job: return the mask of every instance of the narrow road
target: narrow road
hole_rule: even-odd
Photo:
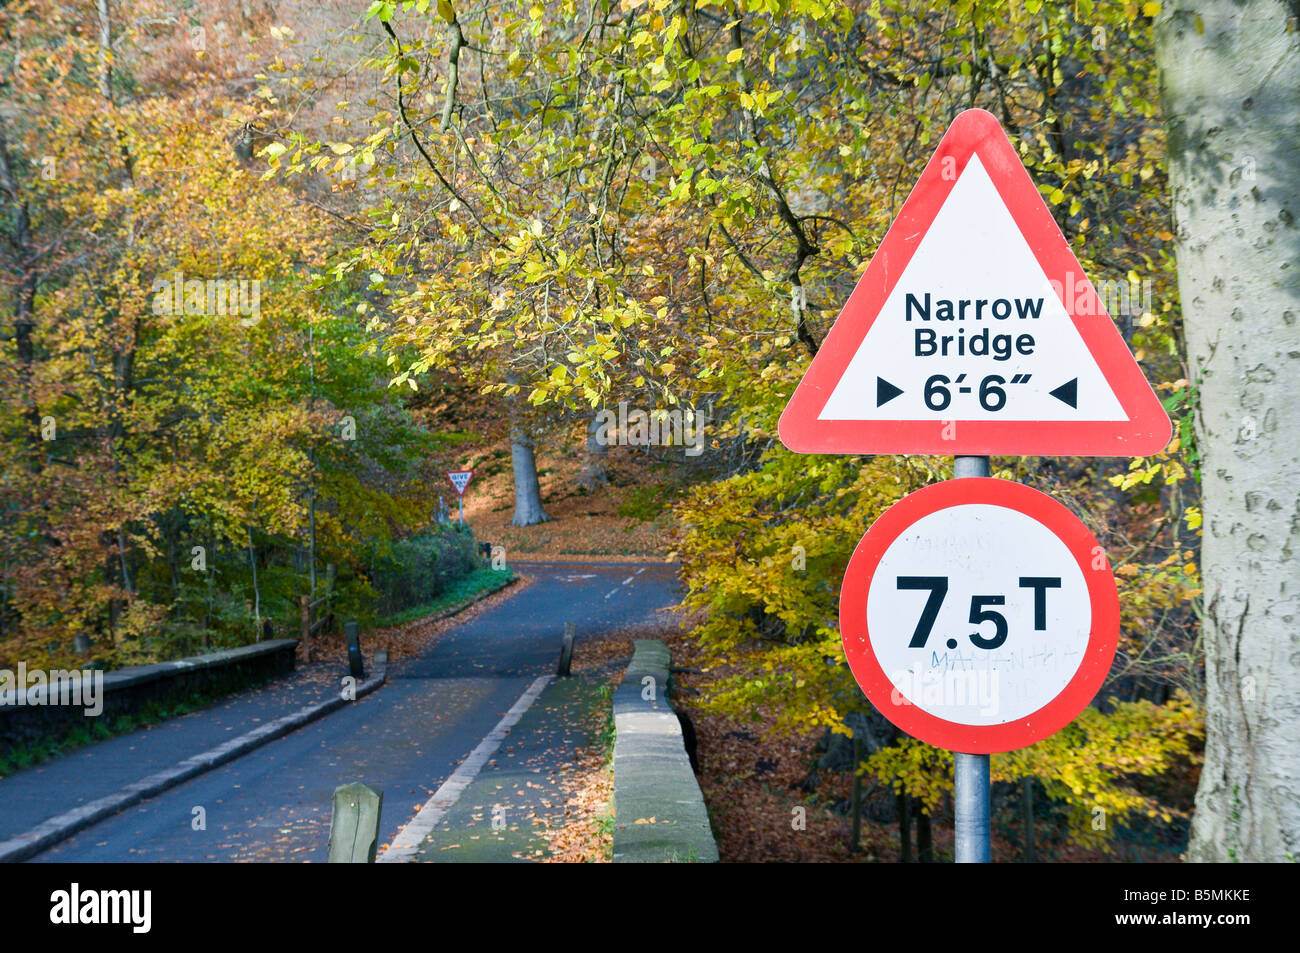
[[[495,608],[445,634],[424,656],[391,665],[388,685],[340,711],[93,826],[32,859],[36,861],[325,861],[332,791],[338,785],[358,780],[384,792],[380,843],[387,843],[490,730],[537,676],[555,671],[565,621],[578,623],[578,654],[584,637],[654,620],[659,609],[676,603],[674,569],[662,564],[537,563],[521,567],[536,582]]]

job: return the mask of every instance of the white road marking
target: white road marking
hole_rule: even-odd
[[[629,576],[620,584],[625,586],[629,584],[634,580],[634,576]]]
[[[456,802],[499,748],[509,731],[520,719],[554,677],[546,674],[535,680],[494,728],[431,797],[414,817],[399,831],[390,844],[375,860],[379,863],[411,861],[425,839]]]
[[[645,571],[645,567],[641,567],[643,568],[638,569],[634,575],[639,575]]]
[[[614,595],[618,592],[617,587],[609,592],[603,597],[608,600],[610,597]]]

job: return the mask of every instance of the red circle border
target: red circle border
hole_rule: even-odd
[[[879,517],[859,542],[848,563],[841,592],[840,617],[842,644],[853,675],[872,704],[894,725],[921,741],[957,752],[979,754],[1009,751],[1029,746],[1061,730],[1094,699],[1109,672],[1116,651],[1119,626],[1118,592],[1108,559],[1101,570],[1091,568],[1096,554],[1103,550],[1086,526],[1069,509],[1046,494],[1016,482],[987,478],[959,478],[931,485],[904,497]],[[1046,705],[1027,716],[1001,724],[980,726],[955,723],[928,713],[915,704],[894,704],[891,697],[897,688],[882,669],[871,645],[866,615],[869,585],[888,547],[918,519],[943,509],[967,504],[987,504],[1015,510],[1041,523],[1067,546],[1083,573],[1091,605],[1091,627],[1083,661],[1065,688]]]

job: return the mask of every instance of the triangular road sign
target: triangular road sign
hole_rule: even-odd
[[[778,432],[786,447],[797,452],[1140,456],[1158,453],[1171,439],[1171,423],[994,115],[974,108],[960,114],[944,136],[782,414]]]
[[[467,470],[463,471],[449,471],[447,474],[459,496],[463,494],[473,474],[473,470]]]

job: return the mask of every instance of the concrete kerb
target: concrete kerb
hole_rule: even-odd
[[[636,640],[633,658],[613,698],[616,735],[614,754],[614,798],[615,818],[613,862],[718,862],[718,855],[703,796],[690,764],[678,720],[668,699],[671,690],[670,653],[665,644],[656,640]]]
[[[148,776],[111,795],[95,800],[49,819],[21,835],[0,842],[0,862],[18,862],[34,856],[104,818],[226,763],[339,709],[350,702],[340,694],[337,698],[306,707],[268,723],[205,752],[190,757],[172,767]],[[151,681],[177,671],[213,666],[275,650],[282,644],[297,644],[297,640],[276,640],[222,651],[204,657],[144,666],[128,674],[106,673],[105,682],[113,678],[119,688]],[[376,652],[373,675],[356,686],[355,699],[360,699],[380,687],[386,681],[387,651]],[[432,617],[433,622],[453,616],[519,581],[519,576],[512,577]]]
[[[471,598],[456,604],[434,615],[422,618],[420,621],[425,624],[435,623],[456,615],[463,611],[496,594],[518,583],[521,578],[516,574],[512,574],[510,578],[494,584]],[[391,628],[393,626],[381,624],[375,627],[379,629]]]
[[[423,621],[428,622],[436,622],[455,615],[476,604],[519,582],[519,576],[512,573],[511,577],[498,583],[469,599]]]
[[[169,768],[146,777],[113,794],[77,807],[47,820],[21,835],[0,842],[0,862],[17,862],[33,856],[102,819],[230,761],[283,736],[352,702],[341,695],[283,716],[207,751],[190,757]],[[381,686],[386,681],[386,657],[383,665],[377,663],[373,675],[356,686],[355,699],[359,700]]]

